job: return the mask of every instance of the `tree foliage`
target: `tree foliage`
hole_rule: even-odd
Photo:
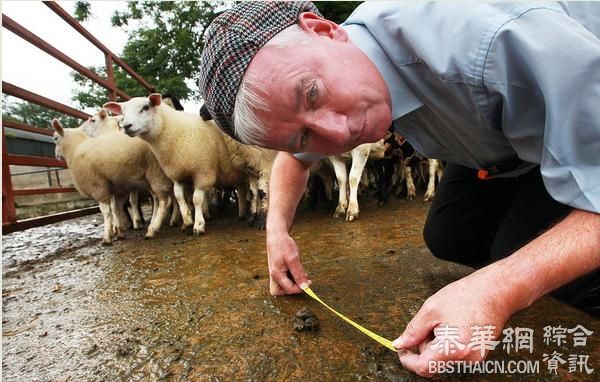
[[[212,2],[168,1],[166,2],[129,2],[126,12],[115,12],[111,20],[113,25],[128,31],[129,39],[120,56],[129,66],[155,87],[158,92],[171,94],[181,99],[188,99],[199,96],[193,88],[187,85],[194,82],[199,75],[200,61],[200,53],[203,47],[203,32],[217,14],[215,10],[222,3]],[[108,95],[106,90],[75,71],[72,75],[79,88],[73,98],[83,107],[96,107],[107,101]],[[147,95],[148,91],[115,65],[114,70],[116,85],[131,96]],[[91,70],[104,77],[106,73],[105,67],[92,67]],[[137,28],[128,28],[132,21],[136,21]]]
[[[128,32],[129,39],[120,56],[126,63],[162,93],[168,93],[184,100],[200,98],[197,88],[191,84],[195,84],[199,75],[200,61],[200,54],[203,48],[203,34],[206,28],[224,7],[222,2],[171,1],[143,1],[127,3],[127,11],[116,11],[111,20],[112,25]],[[72,75],[79,88],[75,92],[73,98],[83,107],[97,107],[108,100],[108,91],[85,77],[75,72]],[[343,22],[361,2],[357,1],[348,2],[324,1],[315,3],[324,17],[337,23]],[[114,72],[117,86],[131,96],[145,95],[149,92],[115,65]],[[78,1],[75,8],[75,14],[78,19],[85,20],[91,13],[90,2]],[[104,78],[107,70],[101,66],[89,68]]]
[[[362,1],[319,1],[314,3],[325,18],[339,24],[345,21],[350,15],[358,5],[362,3]]]

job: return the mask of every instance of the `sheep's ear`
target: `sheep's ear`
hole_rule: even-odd
[[[52,126],[57,133],[61,136],[65,135],[64,134],[64,129],[61,123],[58,119],[54,118],[52,121]]]
[[[107,111],[105,110],[107,109],[102,108],[98,113],[98,115],[101,120],[105,119],[108,115]]]
[[[161,104],[162,96],[160,93],[153,93],[151,94],[148,96],[150,103],[153,107],[156,107],[160,105]]]
[[[122,109],[120,104],[116,102],[108,102],[102,105],[103,108],[113,113],[114,114],[118,114],[116,115],[122,114]]]

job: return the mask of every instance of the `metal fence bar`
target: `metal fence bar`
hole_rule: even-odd
[[[42,135],[53,136],[54,130],[35,127],[9,120],[3,119],[2,124],[3,126],[19,130],[24,131],[40,134]]]
[[[3,14],[2,17],[2,26],[9,30],[33,45],[87,77],[107,89],[112,93],[116,93],[121,97],[125,99],[130,99],[130,96],[123,91],[116,88],[114,81],[111,82],[101,77],[92,71],[78,63],[28,30],[23,27],[7,16]]]
[[[72,27],[104,53],[111,55],[114,61],[145,88],[151,92],[155,92],[155,88],[136,72],[131,68],[121,59],[115,55],[105,46],[88,31],[75,19],[55,2],[53,1],[42,1],[47,6]]]
[[[52,188],[27,189],[13,190],[13,194],[16,196],[32,195],[39,194],[62,193],[78,192],[76,188],[72,187],[56,187]]]
[[[7,82],[2,81],[2,92],[9,95],[13,96],[32,103],[55,110],[82,120],[86,120],[90,115],[81,111],[39,95],[26,90]]]
[[[9,164],[13,165],[28,166],[56,167],[68,167],[65,161],[53,158],[46,157],[30,156],[11,154],[7,154],[6,158]]]
[[[52,129],[44,129],[13,121],[3,120],[2,124],[3,160],[2,166],[3,188],[3,219],[2,232],[7,233],[52,223],[76,217],[92,214],[100,212],[98,207],[87,208],[41,217],[17,221],[14,196],[71,192],[78,191],[73,187],[61,187],[57,169],[44,170],[39,172],[56,171],[59,187],[47,188],[13,190],[10,169],[10,165],[67,168],[66,162],[53,158],[7,154],[6,143],[4,127],[50,136],[54,133]],[[108,90],[110,100],[116,101],[118,96],[124,99],[130,99],[129,95],[117,87],[114,75],[113,63],[117,64],[127,73],[151,93],[156,89],[121,59],[116,56],[78,22],[54,1],[43,1],[48,7],[68,24],[105,54],[105,58],[107,78],[103,78],[89,69],[83,66],[13,20],[3,14],[2,19],[3,26],[25,40]],[[2,93],[84,120],[91,115],[3,81],[2,86]]]
[[[87,208],[79,209],[55,214],[42,217],[21,220],[17,222],[7,224],[3,222],[2,229],[2,234],[7,234],[13,232],[54,223],[78,217],[94,214],[100,212],[99,207],[89,207]]]
[[[13,223],[16,222],[16,212],[10,170],[7,150],[4,133],[4,128],[2,128],[2,180],[2,208],[3,222],[9,222]]]

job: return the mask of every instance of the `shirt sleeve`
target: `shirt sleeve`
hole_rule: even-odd
[[[534,163],[540,163],[541,172],[545,186],[551,196],[559,202],[579,209],[600,213],[600,39],[563,12],[545,9],[532,9],[505,23],[497,32],[489,47],[483,69],[483,84],[490,98],[502,103],[502,131],[521,159]]]

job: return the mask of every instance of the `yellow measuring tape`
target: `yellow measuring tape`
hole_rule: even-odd
[[[351,320],[338,312],[332,308],[320,299],[310,288],[311,287],[307,287],[302,290],[307,294],[327,308],[345,321],[353,326],[363,333],[370,337],[382,345],[395,352],[397,351],[392,345],[392,341],[386,339],[367,329]]]

